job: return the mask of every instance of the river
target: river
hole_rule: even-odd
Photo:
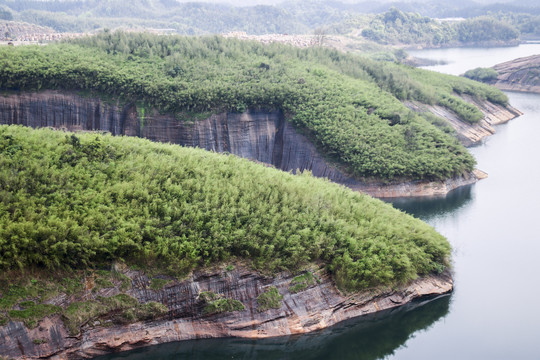
[[[540,95],[508,93],[512,105],[526,114],[504,125],[498,126],[496,134],[470,150],[477,159],[478,168],[487,172],[489,177],[472,186],[456,190],[443,199],[395,200],[394,205],[426,221],[448,238],[453,247],[453,259],[455,290],[453,294],[425,303],[415,303],[402,308],[352,320],[326,330],[307,335],[261,340],[227,339],[200,340],[166,344],[99,358],[103,360],[122,359],[354,359],[362,360],[393,359],[399,360],[417,359],[540,359],[540,260],[540,168],[538,158],[540,154]],[[445,60],[447,64],[427,68],[451,74],[460,74],[471,68],[486,67],[516,58],[540,53],[540,44],[527,44],[516,47],[482,49],[472,48],[428,50],[410,52],[417,56],[437,60]]]

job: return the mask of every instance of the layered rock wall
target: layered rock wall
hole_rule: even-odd
[[[476,106],[484,114],[484,118],[475,124],[471,124],[460,120],[456,114],[444,107],[436,105],[428,105],[413,101],[409,101],[404,104],[411,109],[417,111],[428,111],[446,120],[454,129],[460,142],[465,146],[471,146],[477,144],[487,137],[493,135],[496,131],[494,127],[496,125],[502,124],[523,114],[511,106],[504,106],[486,101],[479,101],[472,96],[464,95],[460,95],[464,100]]]
[[[130,270],[125,274],[130,277],[134,286],[127,293],[143,303],[156,301],[166,305],[169,311],[166,317],[160,320],[121,325],[97,326],[87,323],[78,335],[70,337],[59,316],[44,319],[35,329],[27,329],[22,322],[11,322],[0,328],[0,355],[18,359],[48,358],[53,359],[83,359],[115,351],[122,351],[155,344],[192,339],[218,337],[231,337],[262,338],[305,333],[325,328],[347,319],[403,305],[417,298],[445,294],[452,291],[453,284],[449,274],[433,275],[418,279],[411,283],[395,289],[377,290],[345,295],[338,291],[329,276],[322,271],[314,272],[315,281],[306,289],[297,293],[290,292],[292,276],[284,274],[269,278],[243,267],[230,271],[218,270],[197,273],[182,282],[174,281],[161,290],[151,290],[149,280],[144,274]],[[204,304],[198,295],[204,291],[211,291],[222,296],[240,301],[245,305],[245,310],[209,315],[204,313]],[[274,285],[283,296],[279,309],[259,311],[256,297]],[[65,299],[50,299],[50,301],[64,306]],[[120,289],[111,289],[107,295],[117,294]],[[89,296],[98,296],[89,289]],[[33,341],[40,338],[39,344]]]
[[[51,91],[36,93],[23,93],[0,97],[0,124],[18,124],[33,127],[49,127],[74,131],[102,131],[117,135],[137,136],[160,142],[168,142],[222,153],[227,152],[248,159],[268,164],[285,171],[310,170],[315,176],[328,178],[340,184],[355,181],[326,162],[312,143],[289,123],[280,111],[250,111],[243,113],[223,113],[211,116],[206,119],[194,121],[179,120],[169,115],[162,115],[154,111],[143,116],[139,114],[135,105],[120,106],[106,103],[98,99]]]

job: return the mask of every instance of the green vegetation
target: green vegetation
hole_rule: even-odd
[[[122,317],[128,322],[145,321],[155,319],[163,316],[168,313],[168,308],[161,303],[155,302],[149,302],[126,310],[122,313]]]
[[[58,306],[45,303],[49,299],[63,295],[77,299],[81,299],[85,292],[84,284],[94,284],[93,292],[97,292],[100,287],[97,280],[102,279],[113,279],[116,287],[124,288],[125,279],[129,279],[126,275],[102,270],[93,271],[89,270],[67,271],[58,268],[54,274],[43,270],[29,269],[35,272],[31,275],[26,272],[9,270],[0,276],[0,326],[4,325],[10,320],[21,321],[29,328],[35,328],[40,320],[48,316],[60,314],[71,334],[77,334],[81,326],[91,321],[99,320],[101,324],[103,319],[113,323],[127,323],[152,319],[165,315],[168,310],[163,304],[151,302],[144,304],[139,304],[136,299],[124,294],[106,298],[99,296],[94,300],[72,302],[64,309]]]
[[[538,39],[540,35],[540,15],[538,12],[535,14],[518,13],[508,12],[498,12],[491,15],[496,17],[500,20],[511,24],[521,32],[521,37],[524,38]]]
[[[111,321],[119,323],[127,323],[152,319],[165,315],[168,310],[163,304],[159,303],[151,302],[144,304],[139,304],[137,300],[126,294],[120,294],[109,298],[99,297],[95,300],[79,302],[73,302],[63,311],[62,316],[65,325],[71,335],[75,335],[79,333],[81,327],[90,322],[105,317],[115,316]]]
[[[458,39],[462,42],[469,43],[479,43],[493,41],[498,41],[507,42],[519,40],[519,31],[507,23],[488,16],[484,16],[466,20],[457,24]]]
[[[8,315],[12,320],[23,321],[25,325],[29,328],[35,328],[37,325],[39,320],[43,319],[44,317],[59,313],[63,310],[58,306],[47,304],[37,304],[37,305],[32,302],[26,302],[26,306],[20,305],[23,310],[9,310]]]
[[[92,290],[97,291],[103,288],[110,288],[114,287],[114,285],[111,280],[101,278],[97,278],[95,281],[97,286]]]
[[[13,20],[13,18],[12,13],[8,10],[1,8],[0,9],[0,20]]]
[[[0,16],[50,27],[60,32],[78,32],[91,31],[101,28],[114,28],[120,26],[135,28],[148,28],[167,29],[171,31],[187,35],[218,33],[241,30],[256,34],[263,33],[290,33],[307,32],[310,28],[298,21],[288,12],[284,9],[264,5],[245,7],[236,7],[224,4],[199,3],[195,2],[184,3],[173,0],[131,0],[128,7],[124,1],[118,0],[99,1],[95,0],[53,1],[33,1],[23,0],[11,1],[0,1],[9,7],[4,12],[0,12]]]
[[[44,278],[43,276],[35,276],[28,274],[18,274],[12,275],[10,271],[6,271],[0,278],[0,318],[1,316],[1,311],[8,311],[18,304],[22,307],[28,307],[45,302],[61,293],[70,296],[83,290],[83,283],[82,276],[71,272],[58,270],[58,273]]]
[[[138,138],[104,136],[90,133],[72,135],[45,129],[36,130],[17,126],[0,126],[0,267],[4,269],[43,267],[51,269],[78,268],[108,264],[119,259],[135,264],[161,263],[173,272],[185,274],[196,268],[237,259],[248,261],[256,269],[268,273],[284,270],[296,271],[316,261],[323,261],[343,289],[356,290],[374,286],[404,282],[447,265],[450,248],[446,240],[427,225],[377,200],[306,174],[295,176],[234,157],[166,144],[157,144]],[[20,293],[39,293],[40,281],[28,287],[14,286],[0,298],[0,305],[8,302],[8,309],[19,299],[34,298]]]
[[[378,43],[387,44],[423,44],[427,46],[437,46],[449,44],[456,39],[456,31],[449,22],[438,22],[429,18],[416,13],[408,13],[401,11],[396,8],[392,8],[388,12],[375,16],[371,21],[368,26],[364,27],[361,33],[363,37]],[[348,28],[349,32],[355,28]],[[357,24],[352,23],[353,26]]]
[[[199,299],[203,301],[205,304],[203,311],[203,314],[207,315],[211,315],[226,312],[231,312],[245,310],[245,306],[239,301],[234,299],[224,298],[220,295],[210,291],[206,291],[199,294]]]
[[[367,27],[362,30],[362,36],[378,43],[385,44],[392,44],[421,45],[429,47],[438,46],[456,46],[473,43],[488,43],[492,42],[505,44],[519,41],[520,34],[518,30],[510,24],[490,16],[483,16],[456,22],[441,21],[422,16],[417,13],[408,13],[392,7],[387,13],[376,15]],[[349,21],[349,26],[341,29],[343,31],[350,31],[354,30],[355,23]]]
[[[209,303],[213,301],[217,300],[222,297],[221,296],[211,291],[204,291],[199,294],[199,299],[206,303]]]
[[[240,311],[245,310],[245,306],[241,302],[237,300],[225,298],[221,298],[211,302],[206,305],[203,310],[203,313],[208,315],[213,314],[217,314],[225,312],[229,312]]]
[[[271,309],[279,309],[282,305],[283,294],[282,296],[276,287],[272,286],[266,291],[260,294],[257,298],[257,311],[262,312]]]
[[[113,277],[121,282],[120,289],[122,291],[126,291],[132,288],[132,283],[131,279],[127,276],[119,272],[113,272]]]
[[[204,2],[180,2],[172,0],[131,0],[127,9],[123,0],[72,0],[68,1],[46,0],[0,0],[0,19],[21,21],[50,27],[60,32],[84,32],[107,28],[164,29],[168,32],[190,35],[242,31],[252,34],[282,33],[293,34],[309,34],[313,29],[324,27],[333,33],[348,34],[355,29],[365,29],[373,19],[372,34],[391,41],[398,39],[407,45],[416,40],[425,45],[439,45],[457,37],[457,26],[440,23],[425,17],[439,18],[454,17],[476,18],[486,16],[504,21],[503,26],[513,25],[508,34],[515,34],[516,29],[528,36],[538,35],[539,9],[536,4],[524,2],[508,4],[482,5],[469,2],[445,3],[438,1],[416,2],[364,2],[355,3],[336,1],[286,1],[274,6],[259,5],[242,7]],[[400,11],[407,16],[389,26],[379,20],[392,20],[392,17],[370,14],[379,14],[384,11],[390,14]],[[505,31],[496,26],[494,36],[502,40]],[[400,27],[402,34],[395,31],[394,27]],[[388,32],[381,32],[383,27],[388,28]],[[478,37],[482,34],[483,25],[479,34],[473,36]],[[473,26],[469,30],[479,30]],[[461,35],[469,36],[464,31]]]
[[[310,138],[328,158],[356,177],[388,182],[415,179],[437,180],[460,175],[474,168],[474,160],[455,139],[403,105],[399,100],[413,100],[445,106],[469,122],[477,121],[482,115],[478,109],[455,96],[463,89],[474,96],[502,103],[508,101],[500,91],[462,78],[446,76],[394,64],[382,63],[324,48],[299,49],[277,44],[269,45],[214,37],[202,38],[162,37],[145,34],[126,34],[117,32],[76,40],[72,43],[35,47],[0,48],[0,89],[9,90],[69,89],[90,91],[115,97],[122,103],[137,101],[151,106],[164,113],[175,114],[178,119],[193,119],[192,113],[214,113],[252,109],[277,109],[283,111],[287,118]],[[69,155],[79,157],[82,150]]]
[[[306,289],[310,286],[316,283],[312,273],[308,271],[302,275],[295,277],[291,282],[289,287],[289,291],[294,294],[302,291]]]
[[[492,68],[479,68],[481,67],[466,71],[464,75],[464,76],[470,79],[483,82],[490,82],[496,80],[498,76],[499,75],[497,71]]]
[[[171,281],[169,280],[158,278],[153,278],[152,280],[151,278],[150,288],[157,291],[162,289]]]

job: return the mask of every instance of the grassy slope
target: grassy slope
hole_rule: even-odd
[[[109,264],[113,260],[122,259],[132,263],[160,264],[177,273],[185,273],[195,268],[220,262],[244,259],[261,271],[298,270],[312,262],[324,261],[342,289],[358,290],[366,287],[404,282],[419,275],[442,270],[447,264],[450,248],[446,240],[426,224],[367,196],[305,174],[297,177],[232,156],[220,155],[200,150],[152,142],[136,138],[103,136],[94,134],[73,135],[46,129],[36,130],[15,126],[0,126],[0,267],[4,269],[36,267],[57,268],[82,268]]]
[[[95,37],[78,40],[74,43],[36,47],[0,48],[0,88],[28,90],[51,88],[90,90],[131,101],[137,100],[156,107],[164,112],[175,114],[181,120],[186,113],[241,111],[249,108],[282,109],[292,122],[310,136],[321,151],[358,178],[373,178],[385,181],[398,181],[414,179],[445,179],[472,170],[475,161],[453,137],[430,123],[429,118],[417,115],[403,106],[400,100],[411,99],[446,106],[471,123],[483,117],[479,110],[455,96],[463,87],[479,98],[505,103],[507,99],[499,91],[466,79],[439,75],[398,65],[381,63],[323,48],[299,49],[282,45],[265,45],[217,37],[199,38],[161,37],[144,34],[105,33]]]

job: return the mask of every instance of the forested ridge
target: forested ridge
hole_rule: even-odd
[[[491,16],[482,16],[461,21],[442,21],[423,16],[417,13],[407,13],[393,7],[388,11],[373,18],[362,30],[362,36],[379,43],[396,45],[400,44],[411,45],[421,45],[429,47],[446,46],[459,46],[465,44],[478,44],[493,43],[508,44],[519,41],[520,33],[516,28],[506,21],[497,19]],[[353,20],[349,18],[347,22],[349,32],[356,27]],[[342,32],[346,31],[347,27],[341,28]]]
[[[424,274],[443,271],[448,264],[449,243],[430,226],[368,196],[306,174],[297,176],[265,167],[231,155],[221,155],[202,150],[152,142],[138,138],[105,136],[91,133],[73,134],[47,129],[32,129],[19,126],[0,126],[0,268],[5,270],[44,267],[50,269],[72,269],[103,266],[119,260],[132,264],[154,266],[176,275],[185,274],[194,269],[218,263],[244,261],[266,274],[284,270],[297,271],[314,262],[323,262],[343,290],[358,290],[374,286],[402,283]]]
[[[237,6],[204,2],[178,2],[174,0],[131,0],[128,7],[124,0],[0,0],[0,19],[22,21],[49,27],[61,32],[84,32],[102,28],[126,27],[172,29],[178,33],[192,35],[197,34],[220,33],[232,31],[245,31],[251,34],[286,33],[310,33],[314,29],[320,27],[333,27],[333,24],[354,23],[361,17],[376,21],[383,13],[392,12],[393,8],[415,16],[435,18],[460,17],[470,19],[483,16],[506,21],[510,17],[514,18],[509,23],[524,34],[538,34],[531,29],[538,21],[540,8],[535,1],[517,1],[513,3],[484,5],[467,2],[451,2],[434,0],[418,2],[386,2],[360,1],[356,3],[333,1],[290,0],[275,5]],[[422,28],[428,38],[434,34],[432,29]],[[433,19],[431,25],[437,27]]]
[[[441,75],[396,64],[378,62],[324,48],[301,49],[277,44],[265,45],[214,36],[203,38],[105,32],[99,35],[41,47],[4,47],[0,49],[0,88],[5,90],[30,91],[43,89],[90,90],[102,95],[157,108],[164,113],[175,114],[179,121],[193,118],[193,114],[209,114],[229,111],[242,112],[248,109],[277,109],[283,111],[288,119],[311,138],[325,156],[358,178],[375,179],[379,181],[401,181],[409,179],[445,179],[473,170],[474,160],[452,135],[452,131],[431,114],[416,114],[405,107],[400,100],[415,100],[428,104],[437,104],[449,108],[465,121],[475,123],[483,117],[482,112],[456,95],[462,93],[502,104],[507,104],[507,97],[496,89],[463,78]]]

